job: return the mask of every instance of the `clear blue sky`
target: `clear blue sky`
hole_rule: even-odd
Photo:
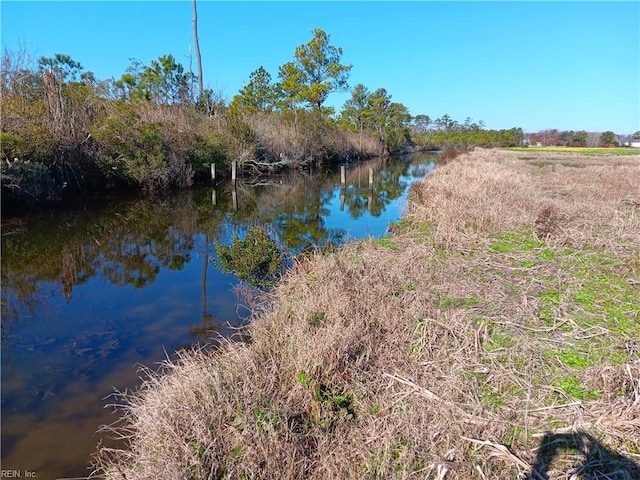
[[[461,123],[467,117],[485,122],[487,128],[521,127],[527,132],[550,128],[563,130],[612,131],[622,135],[640,130],[640,2],[454,2],[366,2],[362,1],[342,2],[226,2],[198,0],[199,30],[205,84],[230,101],[253,71],[262,65],[276,79],[279,66],[292,60],[296,46],[311,40],[314,27],[327,31],[333,45],[344,48],[343,63],[351,63],[350,86],[361,82],[371,90],[386,88],[393,100],[406,105],[412,115],[427,114],[436,119],[446,113]],[[188,69],[192,27],[192,1],[113,1],[37,2],[1,0],[1,47],[15,52],[22,43],[35,58],[62,53],[69,55],[101,79],[119,78],[134,57],[146,64],[169,52]],[[328,103],[340,108],[349,95],[331,94]]]

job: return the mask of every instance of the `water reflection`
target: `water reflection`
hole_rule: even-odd
[[[433,167],[435,156],[421,155],[349,165],[343,189],[338,170],[290,174],[249,185],[240,181],[233,188],[228,182],[156,198],[103,201],[100,205],[79,205],[72,211],[27,218],[19,228],[2,228],[2,468],[35,471],[40,478],[87,476],[85,467],[99,439],[94,434],[99,425],[115,421],[102,400],[115,388],[132,388],[138,383],[136,364],[152,367],[179,348],[231,334],[250,314],[235,295],[238,280],[217,270],[208,260],[215,255],[215,242],[229,242],[234,234],[241,234],[252,224],[266,225],[287,252],[295,254],[306,249],[344,242],[348,238],[384,235],[389,223],[400,218],[409,183],[426,175]],[[369,188],[369,168],[374,170],[373,188]]]

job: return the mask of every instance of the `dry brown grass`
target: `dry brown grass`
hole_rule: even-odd
[[[488,150],[480,150],[463,156],[453,165],[440,167],[439,172],[415,188],[411,215],[419,220],[428,220],[437,224],[437,238],[455,245],[487,234],[507,230],[515,230],[541,224],[547,230],[552,227],[554,232],[542,230],[543,237],[551,232],[555,243],[567,242],[579,246],[588,241],[599,243],[623,236],[625,241],[636,245],[640,244],[640,232],[637,228],[638,204],[640,200],[640,168],[637,157],[582,157],[572,154],[554,154],[538,153],[533,156],[515,152]]]
[[[345,160],[351,160],[369,158],[380,154],[380,145],[376,139],[368,135],[360,135],[344,130],[338,129],[328,124],[323,124],[306,117],[297,123],[283,120],[283,118],[270,115],[248,115],[243,119],[250,127],[256,138],[257,150],[257,159],[250,158],[245,160],[245,168],[250,168],[254,165],[264,170],[268,170],[270,164],[282,168],[286,166],[296,168],[318,163],[328,158],[338,157]]]
[[[213,355],[200,352],[187,354],[159,374],[150,372],[139,392],[126,397],[123,424],[118,430],[130,444],[125,451],[100,451],[99,465],[108,478],[261,478],[372,478],[483,479],[640,478],[640,237],[640,158],[586,158],[543,158],[543,164],[520,159],[517,152],[476,151],[439,168],[412,191],[409,216],[397,226],[394,237],[351,244],[336,252],[299,259],[292,270],[270,294],[269,305],[250,325],[248,343],[230,343]]]

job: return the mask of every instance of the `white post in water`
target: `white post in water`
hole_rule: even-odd
[[[372,189],[373,189],[374,182],[373,177],[373,168],[370,167],[369,170],[369,188]]]
[[[345,189],[346,187],[346,167],[347,166],[343,165],[341,167],[341,185],[342,189]]]
[[[210,168],[212,184],[213,182],[215,185],[216,175],[216,168],[215,163],[211,163]]]
[[[233,160],[235,161],[232,161],[232,172],[231,179],[233,184],[237,183],[236,182],[237,168],[237,161]]]

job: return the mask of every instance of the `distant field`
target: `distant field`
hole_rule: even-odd
[[[516,151],[539,152],[555,152],[578,153],[586,155],[640,155],[640,149],[634,148],[604,148],[566,147],[547,146],[549,147],[515,147],[507,148],[506,150]]]

